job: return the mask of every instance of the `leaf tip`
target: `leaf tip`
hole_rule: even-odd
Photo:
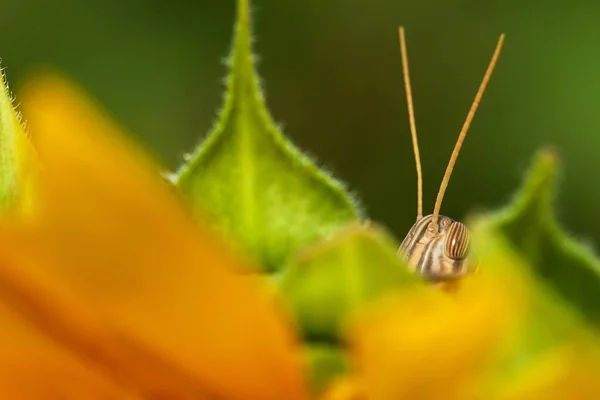
[[[547,146],[539,150],[536,161],[536,165],[544,168],[549,173],[553,173],[558,167],[561,158],[558,149],[552,146]]]
[[[237,23],[242,26],[249,26],[249,0],[238,0],[237,3]]]

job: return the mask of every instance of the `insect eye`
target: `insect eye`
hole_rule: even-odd
[[[467,227],[462,223],[454,221],[448,230],[444,250],[446,255],[452,259],[459,260],[466,258],[469,250],[470,240],[470,233]]]

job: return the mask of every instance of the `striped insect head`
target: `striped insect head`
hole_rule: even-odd
[[[428,215],[418,220],[412,227],[400,246],[399,253],[408,266],[424,277],[434,281],[447,280],[460,278],[472,271],[468,258],[470,242],[470,232],[466,225],[445,216],[439,215],[437,225],[433,225],[433,215]]]
[[[412,227],[399,248],[399,252],[409,267],[427,278],[437,281],[459,278],[472,271],[469,265],[468,258],[470,239],[470,232],[464,224],[439,214],[443,198],[459,153],[469,128],[495,66],[504,40],[504,34],[500,36],[498,43],[460,133],[441,183],[435,204],[433,214],[423,217],[422,208],[422,174],[410,81],[404,28],[400,27],[399,32],[404,81],[409,117],[410,129],[417,170],[417,188],[418,200],[417,221]]]

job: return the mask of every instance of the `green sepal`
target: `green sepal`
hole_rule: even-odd
[[[322,394],[335,379],[341,377],[348,371],[349,365],[348,356],[345,349],[333,344],[323,343],[308,343],[304,350],[304,354],[307,365],[308,374],[311,388],[315,398]]]
[[[33,159],[34,154],[32,145],[24,129],[19,114],[15,111],[9,89],[3,76],[0,72],[0,213],[9,210],[26,210],[30,207],[32,199],[32,187]]]
[[[590,249],[576,241],[560,227],[553,215],[552,204],[558,173],[558,158],[555,152],[550,150],[543,150],[536,157],[525,183],[510,205],[487,217],[489,226],[501,234],[527,263],[537,278],[554,289],[561,297],[581,312],[591,322],[596,326],[600,326],[600,262]]]
[[[210,133],[179,170],[174,178],[177,185],[190,201],[192,208],[201,215],[207,213],[223,233],[239,243],[259,260],[265,269],[271,271],[279,269],[293,252],[333,233],[348,222],[359,218],[360,214],[356,201],[346,192],[342,183],[334,179],[318,167],[289,142],[274,122],[268,111],[255,69],[251,45],[249,0],[239,0],[237,6],[237,21],[229,66],[225,104],[215,125]]]
[[[307,340],[327,341],[336,344],[344,334],[345,324],[350,317],[375,300],[388,293],[417,285],[425,285],[424,281],[405,266],[397,255],[397,244],[386,232],[375,226],[355,223],[340,232],[336,236],[300,253],[284,270],[278,284],[280,292],[286,301],[304,336]]]

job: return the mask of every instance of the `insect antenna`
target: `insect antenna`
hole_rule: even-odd
[[[408,61],[405,36],[403,27],[399,27],[399,32],[400,48],[402,60],[403,74],[409,117],[413,148],[415,158],[417,175],[418,195],[418,204],[417,221],[423,217],[422,184],[422,173],[416,128],[412,95],[410,80]]]
[[[504,41],[505,35],[501,34],[489,65],[467,116],[462,128],[448,164],[439,190],[434,208],[433,217],[430,226],[437,230],[438,225],[437,223],[442,201],[446,190],[455,164],[470,125],[473,119],[482,97],[496,64]]]

